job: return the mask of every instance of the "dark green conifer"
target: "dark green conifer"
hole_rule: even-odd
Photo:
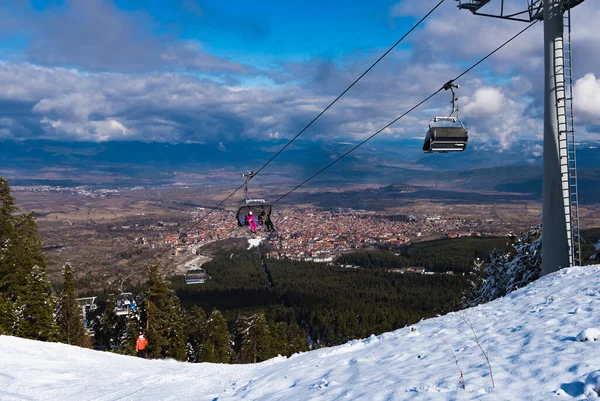
[[[241,340],[240,361],[243,363],[256,363],[268,359],[271,336],[264,313],[257,313],[245,319],[244,323],[245,323],[242,333]]]
[[[158,265],[152,265],[149,270],[148,282],[149,286],[146,297],[147,302],[146,306],[147,332],[148,344],[147,348],[148,356],[154,358],[173,358],[179,360],[185,360],[185,348],[186,340],[184,330],[180,305],[174,291],[170,288],[170,284],[161,276]]]
[[[25,284],[23,294],[19,296],[16,302],[17,306],[15,334],[20,337],[34,339],[44,341],[55,341],[59,339],[59,334],[58,327],[54,318],[53,313],[55,309],[55,297],[52,291],[52,287],[50,283],[47,279],[45,269],[37,265],[31,268],[29,273],[25,279]]]
[[[139,315],[139,311],[131,311],[129,315],[126,318],[127,323],[124,335],[123,336],[119,350],[121,354],[134,356],[137,354],[136,347],[136,342],[138,337],[141,330]]]
[[[68,262],[64,267],[63,276],[63,289],[57,305],[56,318],[60,333],[60,340],[67,344],[80,346],[84,346],[86,342],[83,323],[82,310],[77,301],[77,293],[76,282],[71,265]]]
[[[185,318],[187,335],[186,356],[186,360],[189,362],[201,362],[201,356],[205,338],[206,324],[206,314],[203,309],[195,305],[190,310],[185,313]]]
[[[114,310],[116,303],[116,296],[111,293],[106,302],[106,308],[100,319],[100,327],[97,328],[96,333],[96,342],[104,345],[107,350],[115,351],[120,349],[127,330],[127,316],[117,316]]]
[[[211,314],[206,325],[206,331],[204,345],[202,351],[202,362],[228,363],[231,355],[230,346],[230,334],[227,329],[227,322],[221,312],[215,309]]]
[[[0,294],[0,334],[11,335],[13,334],[13,332],[15,321],[15,313],[14,308],[15,304]]]
[[[18,209],[14,204],[14,199],[10,193],[10,188],[6,180],[0,177],[0,291],[14,301],[23,289],[29,270],[35,265],[45,268],[46,264],[45,256],[42,251],[43,244],[37,233],[37,226],[33,212],[19,215],[14,214]]]

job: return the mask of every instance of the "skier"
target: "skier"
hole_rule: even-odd
[[[144,336],[142,332],[139,332],[139,336],[136,342],[136,346],[137,356],[142,358],[146,358],[146,351],[145,349],[148,343],[147,339]]]

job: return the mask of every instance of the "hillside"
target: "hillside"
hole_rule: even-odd
[[[413,326],[335,347],[321,349],[287,358],[278,358],[254,365],[189,364],[170,361],[152,361],[82,349],[60,344],[44,343],[4,336],[0,337],[0,400],[175,400],[186,399],[209,400],[330,400],[334,399],[387,400],[423,399],[432,400],[489,400],[508,399],[513,400],[584,399],[594,385],[600,386],[600,342],[577,342],[577,335],[585,329],[600,327],[600,317],[596,312],[600,304],[600,265],[562,270],[504,298],[469,310],[423,321]],[[488,368],[467,324],[471,323],[484,349],[488,351],[495,384],[492,389]],[[464,374],[465,390],[459,387],[459,372],[453,358],[453,352]]]

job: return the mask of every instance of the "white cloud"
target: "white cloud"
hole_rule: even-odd
[[[589,122],[595,124],[600,124],[600,78],[598,78],[592,73],[588,73],[582,79],[577,80],[573,90],[575,111],[582,114],[583,117]]]
[[[476,90],[472,98],[468,99],[463,109],[464,112],[472,116],[484,116],[499,113],[507,101],[501,91],[496,88],[490,87],[483,87]]]

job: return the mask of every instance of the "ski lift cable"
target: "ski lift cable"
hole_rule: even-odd
[[[396,118],[367,138],[337,158],[289,191],[270,204],[274,205],[310,181],[348,155],[385,130],[411,112],[429,100],[457,80],[461,78],[490,57],[515,39],[537,23],[537,20],[535,20],[508,40],[464,71],[455,78],[447,82],[443,86]]]
[[[263,170],[301,135],[319,119],[324,114],[368,73],[384,58],[432,14],[445,0],[440,0],[434,7],[417,22],[399,39],[369,67],[356,79],[339,95],[330,103],[315,117],[290,140],[274,155],[255,172],[252,178],[258,174]],[[235,194],[246,185],[242,184],[237,188],[218,204],[210,210],[201,218],[196,223],[202,221],[215,210],[221,206]]]
[[[255,172],[254,176],[261,172],[265,168],[280,154],[290,145],[315,122],[324,114],[368,73],[400,43],[407,37],[423,22],[446,0],[440,0],[431,10],[416,23],[398,40],[369,67],[357,78],[339,95],[314,118],[285,145],[260,168]]]

